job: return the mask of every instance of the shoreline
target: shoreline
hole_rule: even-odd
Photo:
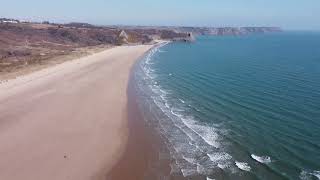
[[[155,128],[144,119],[145,117],[140,107],[137,91],[135,84],[135,72],[138,65],[144,59],[138,59],[133,67],[131,68],[129,81],[127,90],[128,102],[127,108],[128,118],[128,131],[129,129],[128,143],[122,157],[107,175],[107,180],[119,180],[130,179],[134,180],[165,179],[172,179],[181,180],[185,178],[180,174],[171,174],[171,169],[170,165],[172,160],[170,156],[170,153],[166,144],[166,140],[153,128]],[[144,56],[148,55],[152,50],[163,43],[169,43],[165,41],[159,43],[149,50]]]
[[[127,109],[128,119],[127,117],[128,125],[128,131],[129,129],[128,140],[125,149],[124,153],[123,153],[121,158],[108,174],[107,179],[114,180],[130,179],[135,180],[139,180],[144,179],[144,172],[147,168],[148,161],[150,158],[150,154],[154,153],[153,149],[152,149],[145,122],[144,123],[143,117],[137,106],[138,106],[137,102],[135,98],[135,93],[133,88],[132,69],[131,69],[127,92],[128,98]]]
[[[127,92],[128,96],[128,103],[127,107],[129,132],[128,139],[128,144],[126,145],[126,149],[121,158],[118,162],[108,174],[107,179],[114,180],[120,180],[129,179],[134,180],[151,179],[155,179],[159,178],[159,173],[153,170],[159,170],[157,168],[162,168],[168,174],[170,173],[169,162],[167,161],[165,165],[155,164],[159,167],[154,167],[155,162],[159,161],[160,149],[164,147],[164,145],[157,133],[152,132],[152,127],[149,127],[143,117],[143,115],[138,106],[137,97],[136,92],[134,88],[134,67],[131,69]]]
[[[135,81],[134,76],[135,70],[137,65],[150,51],[163,43],[165,43],[168,41],[159,41],[138,59],[135,61],[134,65],[130,68],[129,80],[127,88],[127,97],[128,101],[127,106],[127,114],[128,128],[129,132],[127,144],[124,152],[121,158],[108,174],[107,176],[107,180],[125,180],[123,179],[139,180],[146,179],[150,170],[152,162],[153,161],[157,160],[159,152],[158,149],[161,143],[159,138],[155,136],[155,133],[152,133],[151,128],[147,124],[143,117],[141,110],[140,112],[134,81]],[[153,179],[158,178],[156,177],[152,177]]]

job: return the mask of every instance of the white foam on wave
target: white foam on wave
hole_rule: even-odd
[[[215,152],[217,153],[207,154],[209,157],[211,161],[216,162],[224,161],[232,159],[232,156],[225,152]]]
[[[241,162],[236,161],[235,164],[239,169],[246,171],[250,171],[251,169],[251,167],[247,164],[249,163]]]
[[[190,175],[195,175],[197,173],[196,170],[192,169],[181,169],[182,175],[185,177],[192,176]]]
[[[179,99],[180,102],[184,104],[185,104],[185,101],[181,99]]]
[[[220,143],[218,141],[218,134],[216,133],[214,128],[210,126],[206,126],[197,124],[192,118],[181,118],[184,124],[193,131],[197,134],[208,144],[216,148],[218,148],[220,147]]]
[[[192,117],[185,117],[181,114],[173,109],[170,110],[171,114],[172,114],[178,117],[183,123],[186,127],[187,127],[193,132],[202,138],[207,144],[216,148],[218,148],[220,147],[220,143],[218,141],[218,134],[214,131],[216,131],[214,127],[208,126],[200,125],[195,122]],[[180,112],[183,112],[181,109]]]
[[[200,174],[205,174],[206,173],[206,169],[208,168],[206,168],[202,165],[201,164],[197,164],[197,172]]]
[[[214,180],[216,179],[212,179],[208,177],[205,179],[210,180]]]
[[[158,46],[150,50],[148,54],[145,57],[144,66],[143,64],[143,69],[146,75],[150,77],[152,79],[154,78],[151,75],[150,71],[153,71],[149,68],[151,67],[149,66],[153,64],[152,59],[154,58],[152,58],[156,53],[160,51],[160,48],[168,44],[167,42],[165,43],[159,44]]]
[[[207,154],[212,162],[218,165],[216,166],[219,167],[221,169],[225,169],[230,167],[230,162],[232,158],[233,157],[229,154],[225,152],[214,152],[216,153]]]
[[[262,163],[266,164],[271,163],[271,158],[268,156],[258,156],[254,154],[251,154],[251,157],[255,160],[261,163]]]
[[[309,174],[308,172],[304,171],[302,171],[299,176],[300,179],[303,180],[308,180],[310,175]]]
[[[188,162],[192,164],[196,164],[196,160],[192,158],[184,157],[183,155],[183,159],[184,159]]]
[[[320,180],[320,171],[315,171],[311,174],[313,175],[319,179]]]
[[[164,91],[166,90],[161,89],[161,87],[159,87],[159,91],[163,94],[165,95],[169,95],[171,93],[168,91]]]
[[[316,179],[320,180],[320,171],[312,171],[312,172],[304,170],[305,171],[301,171],[300,176],[299,176],[301,180],[309,180],[313,178],[318,178]]]
[[[171,121],[167,126],[166,118],[162,118],[158,119],[161,133],[167,136],[169,142],[174,154],[177,155],[172,155],[176,162],[176,166],[178,166],[185,177],[196,174],[208,175],[206,171],[207,167],[219,167],[222,169],[228,168],[233,165],[230,154],[223,152],[212,153],[214,150],[221,151],[220,146],[219,137],[215,128],[210,125],[204,124],[195,120],[193,116],[188,116],[188,109],[195,108],[191,104],[189,107],[184,100],[173,98],[169,95],[173,92],[163,89],[160,82],[155,79],[158,77],[157,72],[153,67],[154,63],[152,60],[155,53],[159,52],[160,45],[149,52],[142,66],[143,73],[146,75],[145,81],[149,88],[153,102]],[[207,160],[203,161],[203,159],[196,156],[202,153],[208,154]],[[195,142],[202,142],[199,146]],[[177,134],[178,131],[181,134]],[[190,143],[187,146],[186,143]],[[184,161],[180,160],[184,159]],[[195,165],[197,165],[195,169]]]
[[[167,108],[171,108],[170,107],[168,103],[165,103],[165,105]]]
[[[175,163],[171,163],[170,166],[170,170],[171,168],[170,174],[177,173],[179,173],[180,169],[178,165]]]

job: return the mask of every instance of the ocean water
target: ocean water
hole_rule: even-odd
[[[177,42],[163,44],[153,49],[136,65],[135,74],[135,86],[137,91],[139,104],[146,121],[164,140],[168,151],[165,157],[170,159],[171,176],[179,175],[186,179],[266,179],[270,180],[285,179],[320,179],[320,33],[310,32],[286,32],[282,33],[241,36],[200,36],[195,43],[181,43]]]

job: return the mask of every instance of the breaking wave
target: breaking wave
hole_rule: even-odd
[[[245,171],[250,171],[251,169],[251,167],[247,164],[249,163],[241,162],[236,161],[235,163],[238,168]]]
[[[261,163],[262,163],[266,164],[271,163],[271,158],[268,156],[259,156],[252,154],[251,153],[251,157],[255,160]]]
[[[194,108],[192,103],[185,99],[175,98],[170,89],[165,89],[157,80],[158,75],[153,67],[153,59],[157,52],[159,52],[161,47],[167,45],[165,43],[151,50],[139,64],[138,83],[138,92],[142,92],[146,108],[151,110],[154,117],[149,123],[153,124],[160,133],[164,136],[167,141],[167,145],[174,160],[173,164],[171,164],[172,171],[177,171],[177,167],[184,177],[199,175],[210,175],[217,169],[223,169],[234,173],[239,170],[237,169],[248,170],[248,165],[244,163],[237,164],[231,155],[225,151],[222,139],[219,134],[219,129],[218,125],[202,123],[195,118],[190,111]]]
[[[300,179],[303,180],[309,180],[313,178],[318,178],[316,179],[320,180],[320,171],[305,171],[305,170],[301,172],[300,175]]]

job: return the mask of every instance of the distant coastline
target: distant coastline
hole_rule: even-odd
[[[11,79],[31,71],[30,69],[40,69],[49,65],[60,63],[67,60],[73,59],[76,57],[83,56],[115,46],[128,45],[152,44],[159,40],[191,42],[195,41],[198,35],[211,35],[215,36],[234,35],[243,35],[257,33],[282,32],[281,28],[275,27],[222,27],[218,28],[212,27],[186,27],[164,26],[98,26],[86,23],[74,22],[65,24],[53,23],[48,21],[38,22],[31,22],[8,18],[0,18],[0,80],[4,80]]]

